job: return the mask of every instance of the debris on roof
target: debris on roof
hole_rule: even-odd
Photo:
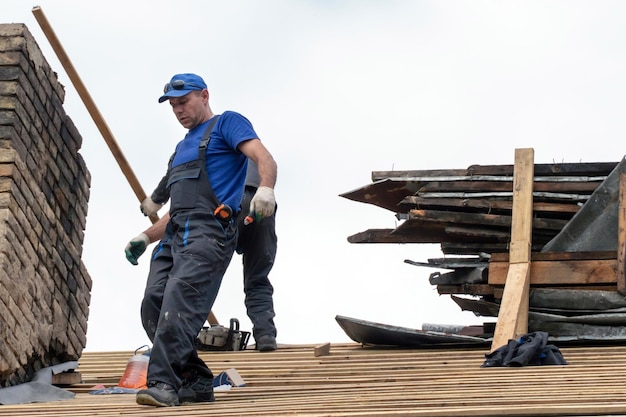
[[[616,280],[618,235],[618,208],[620,192],[620,174],[626,170],[624,158],[618,162],[534,164],[532,235],[531,243],[532,261],[529,331],[547,331],[554,339],[571,341],[626,340],[626,319],[622,296],[618,291]],[[429,275],[429,282],[437,287],[439,294],[449,294],[462,310],[471,311],[478,316],[497,318],[508,268],[508,252],[510,248],[513,200],[513,165],[473,165],[466,169],[398,171],[374,171],[371,184],[339,195],[351,200],[375,205],[394,212],[400,223],[395,229],[371,229],[347,237],[350,243],[439,243],[444,257],[425,261],[405,260],[410,265],[437,269]]]

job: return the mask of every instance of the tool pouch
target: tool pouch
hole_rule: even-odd
[[[235,318],[230,319],[230,328],[218,325],[202,328],[196,340],[196,346],[198,350],[205,351],[234,351],[245,350],[251,333],[239,330],[239,321]]]

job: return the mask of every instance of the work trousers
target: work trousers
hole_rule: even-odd
[[[209,213],[197,211],[175,213],[167,226],[165,236],[154,250],[141,310],[142,324],[153,344],[147,378],[148,382],[164,382],[179,390],[184,378],[204,377],[213,379],[212,372],[198,356],[195,341],[215,301],[223,276],[235,250],[237,238],[237,230],[234,222],[222,222]]]
[[[277,237],[275,231],[275,213],[271,216],[244,226],[243,219],[248,213],[250,202],[257,188],[246,186],[241,206],[244,209],[239,216],[238,221],[239,234],[237,248],[237,252],[243,255],[243,275],[245,299],[247,314],[253,325],[253,335],[255,339],[264,335],[271,335],[275,337],[277,333],[274,321],[275,314],[273,302],[273,287],[268,276],[273,267],[277,249]]]

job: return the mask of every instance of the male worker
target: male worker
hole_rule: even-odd
[[[272,351],[276,349],[276,329],[273,319],[275,315],[273,304],[273,287],[268,277],[274,263],[277,249],[277,237],[275,231],[275,214],[264,219],[246,224],[244,219],[250,212],[250,202],[258,187],[260,182],[257,165],[253,162],[248,160],[248,164],[242,208],[237,220],[238,230],[238,242],[236,251],[243,255],[243,267],[245,302],[247,313],[253,325],[253,334],[257,351]],[[141,203],[140,208],[144,215],[149,216],[155,214],[169,200],[169,193],[166,186],[168,175],[166,174],[152,194]],[[137,259],[151,242],[141,235],[127,245],[126,254],[128,260],[136,265]]]
[[[169,213],[143,233],[151,240],[157,231],[166,229],[154,250],[141,309],[142,324],[153,345],[148,370],[146,389],[138,391],[136,398],[138,404],[158,406],[171,406],[189,403],[214,401],[212,371],[199,357],[194,343],[215,301],[222,279],[236,246],[237,230],[234,217],[242,199],[248,158],[258,165],[260,185],[250,204],[250,208],[262,218],[273,215],[275,207],[274,187],[276,182],[277,168],[274,159],[261,142],[247,119],[236,112],[225,112],[220,116],[214,115],[208,103],[209,95],[205,81],[198,74],[175,74],[166,85],[159,102],[169,101],[175,116],[188,132],[175,148],[168,179],[171,198]]]

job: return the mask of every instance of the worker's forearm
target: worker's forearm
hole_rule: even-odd
[[[268,187],[273,189],[275,187],[277,176],[277,165],[275,161],[271,155],[267,153],[266,157],[261,160],[257,161],[260,182],[259,186],[263,186]]]
[[[156,242],[161,239],[165,231],[168,222],[170,218],[169,211],[161,218],[155,223],[143,232],[149,237],[150,243]]]

